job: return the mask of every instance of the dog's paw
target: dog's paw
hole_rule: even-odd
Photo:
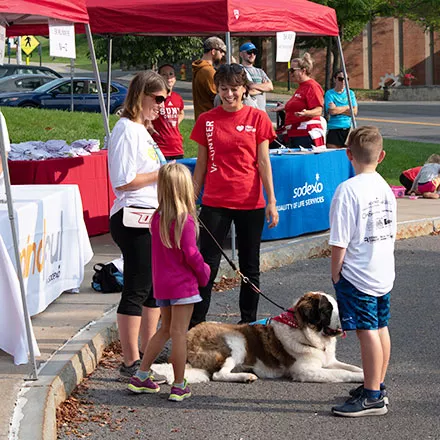
[[[349,381],[353,382],[362,383],[364,380],[364,375],[362,370],[359,372],[353,372],[351,376],[351,380]]]
[[[247,380],[244,382],[249,383],[251,383],[257,380],[258,378],[255,374],[249,373],[247,375]]]

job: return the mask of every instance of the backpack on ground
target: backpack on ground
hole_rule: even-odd
[[[112,262],[106,264],[98,263],[94,265],[95,274],[93,276],[91,287],[96,291],[104,293],[112,293],[121,292],[123,288],[123,275]]]

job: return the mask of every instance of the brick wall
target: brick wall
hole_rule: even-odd
[[[398,27],[394,18],[377,18],[371,24],[372,28],[371,49],[371,88],[375,89],[379,87],[380,78],[387,73],[393,74],[399,74],[399,37]],[[403,33],[401,40],[402,44],[400,50],[403,55],[403,66],[407,69],[412,68],[415,78],[413,85],[426,85],[426,65],[425,60],[427,56],[426,42],[424,30],[419,24],[405,20],[402,27]],[[343,48],[345,60],[350,79],[351,88],[365,88],[369,78],[368,61],[364,61],[365,52],[367,48],[362,33],[350,42],[343,43]],[[316,64],[312,76],[323,85],[325,81],[325,67],[326,49],[309,50]],[[440,33],[434,33],[434,51],[433,64],[434,68],[433,85],[440,85]],[[276,80],[287,81],[287,63],[276,63]],[[294,57],[299,56],[299,51],[294,49]]]

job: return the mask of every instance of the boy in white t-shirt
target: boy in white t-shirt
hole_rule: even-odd
[[[390,314],[390,293],[395,279],[394,248],[396,229],[396,200],[388,184],[376,171],[376,167],[385,157],[382,136],[376,127],[364,126],[353,130],[348,139],[347,155],[354,167],[356,176],[340,184],[336,191],[332,201],[330,213],[330,238],[329,243],[332,247],[331,266],[332,278],[336,293],[343,330],[355,330],[360,342],[362,362],[364,373],[364,384],[350,391],[351,398],[342,405],[331,408],[334,415],[353,417],[386,414],[388,401],[384,381],[390,357],[391,344],[388,328],[388,322]]]

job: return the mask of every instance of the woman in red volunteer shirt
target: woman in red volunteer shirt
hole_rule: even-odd
[[[194,175],[196,196],[204,185],[200,219],[203,223],[200,233],[200,249],[205,261],[211,267],[211,276],[208,285],[200,290],[203,301],[195,305],[191,323],[191,327],[205,320],[209,308],[212,285],[218,271],[221,257],[220,250],[203,226],[209,230],[221,246],[234,220],[235,221],[238,244],[240,271],[259,287],[259,261],[261,236],[265,218],[271,228],[277,226],[278,220],[269,153],[269,144],[275,137],[271,121],[265,112],[243,104],[243,97],[248,91],[248,82],[246,73],[241,65],[233,63],[220,66],[213,78],[222,102],[220,106],[202,114],[198,117],[190,138],[198,143],[198,155]],[[240,300],[241,322],[251,322],[256,320],[259,296],[246,283],[242,283],[240,291]],[[263,194],[262,183],[267,195],[267,206]]]
[[[290,72],[293,74],[293,81],[300,85],[290,100],[284,105],[280,105],[273,110],[280,111],[285,110],[285,125],[288,129],[287,133],[289,140],[289,147],[294,148],[302,147],[306,148],[315,147],[319,147],[325,145],[325,132],[321,122],[321,118],[324,102],[324,93],[322,87],[313,79],[310,76],[313,66],[313,61],[309,53],[305,53],[302,58],[296,58],[292,60]]]
[[[152,122],[154,130],[152,136],[158,145],[166,160],[182,159],[184,156],[183,143],[183,139],[178,127],[184,118],[184,103],[182,97],[177,93],[172,91],[176,81],[176,77],[174,67],[169,64],[165,64],[159,67],[158,72],[165,80],[170,91],[165,102],[163,107],[161,107],[159,117]]]

